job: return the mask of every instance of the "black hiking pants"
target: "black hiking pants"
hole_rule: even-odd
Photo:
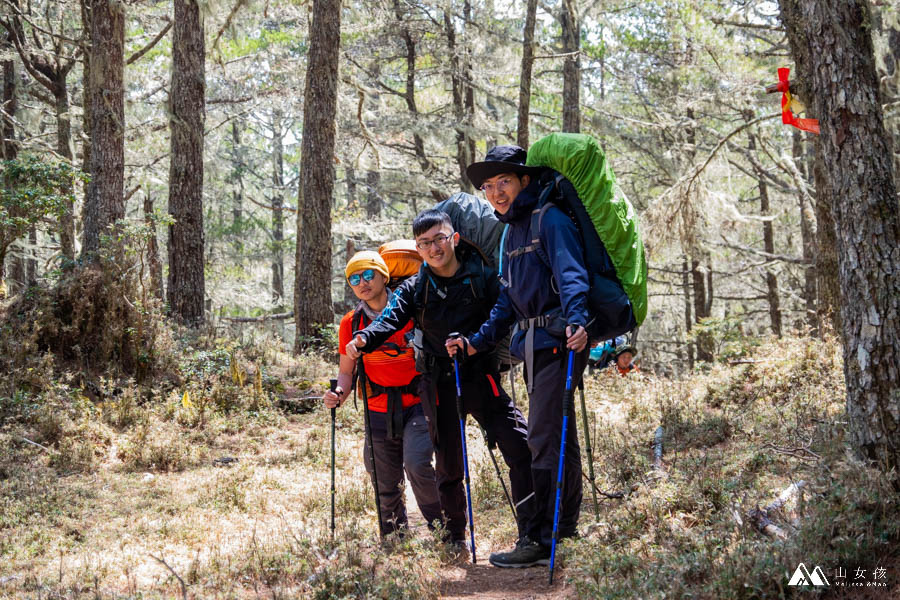
[[[476,372],[461,376],[462,397],[464,414],[471,415],[486,432],[489,440],[495,441],[509,469],[510,477],[510,491],[517,514],[519,536],[525,535],[536,524],[532,486],[531,455],[527,442],[526,423],[522,414],[499,384],[499,374]],[[442,509],[445,513],[447,530],[451,541],[464,541],[467,521],[464,473],[454,372],[452,362],[449,369],[437,367],[432,373],[423,376],[421,394],[435,446],[435,468]]]
[[[382,525],[384,533],[388,534],[407,525],[407,514],[404,499],[404,470],[422,514],[430,528],[436,519],[439,523],[442,517],[432,460],[433,447],[421,403],[403,409],[403,428],[398,437],[392,439],[388,437],[386,413],[370,411],[374,454],[377,473]],[[364,456],[366,468],[371,477],[372,461],[367,444]]]
[[[568,352],[564,348],[539,350],[535,352],[533,392],[529,395],[528,442],[532,458],[532,470],[538,526],[529,531],[528,537],[546,546],[551,546],[559,456],[563,417],[563,401],[565,386]],[[582,498],[582,472],[580,449],[577,434],[574,400],[569,407],[565,454],[565,462],[559,521],[559,538],[575,536]],[[589,347],[582,352],[575,354],[573,368],[572,385],[573,393],[582,378],[589,354]]]

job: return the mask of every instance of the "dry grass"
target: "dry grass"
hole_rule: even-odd
[[[230,349],[227,340],[205,339],[180,348],[179,383],[142,388],[126,381],[102,381],[95,400],[59,373],[37,391],[21,391],[0,401],[0,598],[181,598],[183,580],[188,596],[198,598],[436,598],[442,582],[460,567],[413,514],[414,535],[383,548],[376,543],[372,491],[362,464],[362,418],[350,403],[338,412],[337,541],[331,542],[329,527],[329,418],[322,408],[301,415],[278,410],[276,399],[287,388],[304,397],[322,393],[335,364],[314,356],[290,357],[271,345]],[[888,480],[853,460],[845,443],[840,362],[835,345],[800,339],[762,346],[755,364],[716,367],[687,381],[599,375],[588,382],[587,397],[599,489],[626,492],[625,499],[601,499],[598,521],[586,486],[580,539],[562,546],[560,579],[576,597],[650,598],[659,597],[744,598],[790,596],[786,575],[802,561],[832,568],[838,564],[888,567],[888,582],[897,587],[898,510]],[[473,424],[468,430],[479,557],[512,544],[516,530],[479,431]],[[790,534],[786,541],[773,541],[747,526],[746,514],[757,504],[765,505],[792,481],[808,481],[803,498],[773,519]],[[262,367],[265,384],[262,395],[249,381],[241,388],[230,379],[230,355],[249,373]],[[652,473],[650,441],[660,423],[664,428],[664,475]]]

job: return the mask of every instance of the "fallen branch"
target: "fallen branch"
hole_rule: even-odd
[[[794,496],[798,494],[805,485],[805,481],[800,481],[790,485],[772,502],[763,508],[756,507],[748,513],[748,517],[751,523],[757,530],[771,538],[783,539],[787,539],[787,533],[773,522],[769,517],[770,513],[779,510]]]
[[[179,576],[175,570],[171,567],[162,559],[152,555],[149,556],[160,563],[164,566],[177,578],[180,583],[182,592],[182,596],[183,600],[187,600],[187,592],[186,585],[183,579]]]
[[[293,311],[289,311],[291,312],[263,315],[256,317],[221,317],[221,319],[233,322],[247,323],[256,322],[264,322],[268,320],[282,320],[294,317]]]
[[[58,452],[52,449],[23,437],[21,437],[22,440],[28,443],[52,454],[58,454]]]
[[[760,450],[771,449],[777,453],[794,457],[803,460],[812,460],[814,461],[821,460],[821,456],[805,447],[796,447],[790,448],[777,446],[771,443],[767,443],[760,447]]]
[[[598,494],[610,499],[621,499],[625,497],[625,491],[618,491],[610,493],[603,491],[598,488],[594,482],[591,482],[587,474],[582,470],[583,477],[591,486]]]
[[[663,427],[659,426],[656,430],[654,435],[653,450],[653,469],[660,472],[663,470],[662,464],[663,442]]]

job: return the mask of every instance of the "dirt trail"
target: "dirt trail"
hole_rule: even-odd
[[[537,567],[526,569],[499,569],[490,565],[486,559],[480,559],[477,565],[467,564],[448,567],[442,571],[441,597],[447,600],[478,598],[488,600],[515,600],[548,599],[553,600],[574,597],[574,589],[563,585],[560,571],[556,572],[555,580],[552,587],[548,585],[548,571],[546,567]]]

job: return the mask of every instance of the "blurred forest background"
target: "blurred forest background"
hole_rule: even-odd
[[[414,214],[457,191],[473,192],[463,168],[496,143],[527,143],[555,130],[581,131],[595,136],[605,148],[622,185],[639,212],[650,263],[650,314],[639,336],[645,363],[662,372],[684,372],[695,363],[737,354],[736,339],[795,331],[822,332],[836,313],[836,261],[828,212],[816,203],[814,136],[780,124],[780,94],[765,94],[765,87],[777,81],[776,68],[793,65],[777,4],[768,1],[636,2],[593,0],[539,1],[346,2],[342,9],[333,192],[330,203],[332,277],[307,284],[330,292],[338,315],[350,305],[340,268],[349,253],[407,235]],[[198,12],[181,33],[171,1],[118,3],[124,31],[124,220],[141,225],[151,290],[189,320],[285,313],[293,308],[304,96],[312,2],[177,2]],[[4,157],[91,173],[90,80],[104,81],[107,66],[91,64],[91,0],[3,0]],[[62,203],[58,217],[48,208],[16,236],[5,255],[4,279],[9,295],[37,282],[50,283],[91,245],[86,181],[72,175],[58,187]],[[897,7],[873,2],[872,32],[888,131],[898,130]],[[173,117],[173,106],[185,101],[189,90],[205,108],[193,122]],[[176,144],[179,129],[203,140],[190,151]],[[185,228],[167,233],[169,214]],[[293,321],[278,330],[293,343]],[[178,62],[180,45],[194,57]],[[179,256],[193,267],[172,268]]]

